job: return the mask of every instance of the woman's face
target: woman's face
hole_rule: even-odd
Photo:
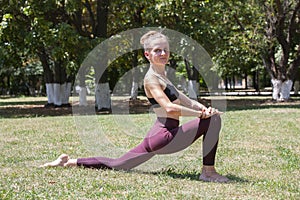
[[[169,49],[169,42],[164,39],[155,39],[151,44],[152,48],[148,49],[145,53],[146,58],[148,58],[149,62],[154,65],[157,66],[163,66],[167,64],[169,59],[170,54]]]

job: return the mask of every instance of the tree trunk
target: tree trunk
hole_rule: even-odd
[[[280,100],[284,100],[285,101],[289,99],[290,98],[290,94],[292,87],[293,83],[292,80],[287,80],[283,82],[281,87]]]
[[[81,66],[77,74],[79,82],[75,84],[79,84],[80,85],[76,85],[76,92],[78,92],[79,96],[79,106],[86,106],[88,105],[87,98],[87,93],[88,93],[85,81],[86,78],[85,77],[88,73],[90,71],[90,67],[82,66]]]
[[[300,86],[300,83],[297,79],[294,83],[294,94],[297,95],[298,95],[299,90]]]
[[[172,59],[171,58],[169,67],[166,68],[166,74],[169,79],[169,81],[170,79],[172,83],[177,84],[176,76],[176,72],[177,64],[176,60]]]
[[[197,99],[199,94],[199,73],[195,67],[190,65],[187,60],[185,60],[185,64],[188,76],[189,81],[188,82],[188,96],[192,99]]]
[[[48,101],[48,105],[54,105],[54,87],[53,83],[46,83],[46,92]]]
[[[130,99],[133,100],[137,100],[138,94],[138,81],[137,83],[134,79],[132,82]]]
[[[109,0],[97,0],[97,21],[95,29],[96,29],[95,35],[99,37],[106,38],[107,36],[107,32],[108,12]]]
[[[42,64],[44,72],[44,78],[46,86],[46,92],[48,100],[47,104],[44,106],[57,106],[59,107],[65,105],[69,105],[69,99],[71,91],[71,83],[67,81],[67,75],[66,70],[64,66],[64,63],[60,60],[54,62],[54,71],[51,70],[49,62],[50,59],[44,47],[41,47],[37,53]]]
[[[269,47],[265,53],[263,57],[263,62],[271,77],[271,81],[273,86],[273,94],[272,96],[274,100],[285,100],[289,99],[292,86],[292,80],[294,80],[295,73],[300,64],[300,48],[299,43],[295,42],[298,37],[298,26],[300,5],[300,1],[296,1],[297,3],[292,4],[288,4],[288,0],[283,1],[276,1],[276,3],[266,4],[265,5],[267,21],[266,36],[268,40]],[[276,47],[274,40],[275,38],[281,48]]]
[[[60,107],[63,106],[68,106],[69,104],[69,99],[71,91],[71,84],[70,82],[66,82],[62,84],[58,83],[48,84],[49,90],[47,94],[49,99],[50,96],[53,100],[54,106]]]
[[[229,81],[228,80],[228,76],[226,74],[225,78],[225,82],[224,80],[225,84],[225,89],[227,92],[229,88],[228,87]]]
[[[84,87],[80,86],[78,86],[79,100],[79,106],[86,106],[88,105],[87,98],[87,89],[84,85]]]
[[[269,73],[271,77],[271,81],[273,89],[272,92],[272,96],[273,100],[280,101],[285,101],[289,99],[290,97],[290,92],[292,88],[292,85],[293,83],[291,79],[285,79],[286,76],[281,75],[286,73],[278,72],[277,68],[281,68],[281,71],[284,71],[284,69],[287,69],[282,66],[279,66],[275,64],[273,54],[272,54],[268,56],[270,57],[269,58],[263,59],[264,63],[265,66]]]
[[[273,90],[272,94],[272,98],[277,101],[287,101],[290,97],[290,90],[291,92],[293,82],[291,80],[287,80],[283,82],[280,80],[276,79],[272,79],[271,82],[272,82]]]
[[[44,77],[44,79],[46,87],[47,103],[45,106],[50,106],[54,105],[54,90],[53,81],[54,83],[53,73],[50,68],[50,65],[48,61],[49,57],[44,47],[41,47],[37,52],[38,55],[43,67]]]
[[[189,80],[188,83],[188,93],[189,97],[193,99],[197,99],[199,92],[198,93],[199,89],[199,83],[195,80]]]
[[[138,95],[138,71],[137,67],[138,63],[138,57],[137,59],[138,53],[138,52],[136,49],[133,53],[133,58],[132,65],[133,69],[132,70],[132,82],[130,99],[132,100],[136,100]]]
[[[245,89],[248,89],[248,75],[246,71],[244,78],[245,78]]]
[[[232,75],[232,88],[234,91],[236,86],[235,83],[236,83],[235,79],[235,75]]]
[[[96,106],[97,111],[111,111],[111,102],[110,89],[109,85],[107,72],[106,70],[108,61],[106,53],[108,52],[103,52],[102,61],[99,65],[103,68],[98,69],[98,67],[95,68],[96,80],[95,97],[96,103],[95,108]],[[108,13],[109,1],[110,0],[97,0],[97,21],[95,29],[96,30],[95,35],[98,37],[103,38],[107,38]]]
[[[107,59],[106,52],[104,52],[104,54],[102,57],[101,63],[98,65],[101,65],[94,68],[95,72],[96,87],[95,88],[95,99],[96,103],[95,108],[96,106],[97,111],[110,111],[111,109],[111,100],[109,83],[108,78],[108,73],[106,69],[107,64],[108,60]]]
[[[256,89],[255,87],[256,91],[256,92],[260,92],[260,83],[259,72],[260,71],[256,70],[256,75],[255,73],[256,77]]]
[[[103,83],[98,83],[96,86],[95,96],[96,100],[96,107],[98,112],[105,111],[110,111],[111,109],[111,103],[110,92],[109,83],[107,82]]]
[[[62,99],[62,105],[66,106],[64,105],[67,105],[68,107],[69,103],[69,99],[71,92],[72,84],[71,82],[67,82],[65,83],[60,87],[64,88],[62,90],[62,95],[61,93]]]
[[[66,70],[64,66],[64,62],[60,60],[55,62],[54,63],[54,76],[53,91],[53,95],[54,105],[58,107],[64,106],[69,104],[69,99],[71,88],[71,83],[69,82],[67,82],[67,75]]]
[[[180,78],[180,83],[179,83],[181,87],[181,90],[183,90],[183,92],[187,94],[188,92],[187,82],[185,77],[183,76],[181,77]]]
[[[54,105],[59,107],[60,106],[62,105],[61,91],[62,89],[60,88],[62,88],[60,83],[53,83],[53,95]]]

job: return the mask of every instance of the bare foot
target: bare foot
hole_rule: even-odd
[[[207,167],[209,168],[203,167],[201,175],[199,177],[200,180],[208,182],[212,182],[225,183],[229,181],[229,179],[228,178],[217,173],[215,169],[212,167]]]
[[[69,159],[69,156],[65,154],[60,155],[56,160],[55,160],[51,162],[46,163],[40,166],[41,167],[53,167],[62,166],[62,167],[66,166],[67,163]]]

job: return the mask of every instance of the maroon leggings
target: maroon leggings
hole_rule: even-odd
[[[186,148],[190,145],[202,135],[203,135],[203,165],[214,165],[219,136],[221,125],[221,118],[217,114],[208,119],[203,119],[197,118],[180,126],[178,120],[170,118],[158,118],[154,125],[140,144],[119,158],[96,157],[80,158],[76,161],[78,166],[106,169],[129,170],[145,162],[157,154],[168,154],[177,152]]]

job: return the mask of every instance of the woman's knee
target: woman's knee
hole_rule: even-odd
[[[221,126],[222,121],[220,115],[213,115],[211,118],[211,123],[214,123],[215,127],[216,126],[222,127]]]
[[[211,132],[211,131],[216,133],[217,135],[221,129],[221,117],[218,115],[214,115],[210,118],[209,123],[209,124],[207,128],[208,128],[207,131]]]

